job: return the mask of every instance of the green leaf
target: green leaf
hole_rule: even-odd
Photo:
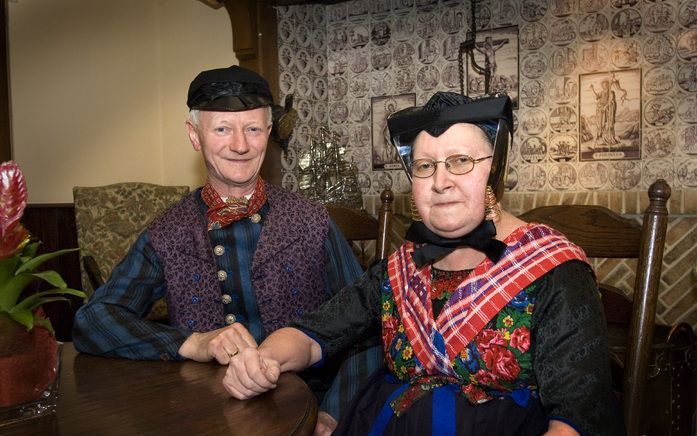
[[[37,273],[33,273],[32,276],[41,279],[58,288],[65,289],[67,285],[60,275],[56,271],[50,270],[49,271],[45,271]]]
[[[23,250],[22,254],[23,258],[25,256],[29,258],[31,258],[35,257],[39,247],[42,243],[37,241],[38,242],[31,243],[26,246]]]
[[[66,297],[55,296],[53,297],[46,297],[38,299],[32,300],[34,304],[27,304],[28,298],[10,310],[9,313],[20,312],[27,310],[32,311],[38,307],[44,304],[57,301],[69,301]]]
[[[47,302],[49,302],[50,297],[60,298],[68,301],[70,301],[60,296],[67,295],[73,295],[84,299],[86,296],[83,291],[67,288],[61,289],[56,288],[56,289],[49,290],[36,293],[27,297],[20,303],[16,305],[16,310],[24,310],[28,309],[31,310]],[[50,300],[51,301],[57,301],[55,300]]]
[[[27,330],[31,330],[33,326],[33,321],[34,317],[31,311],[27,310],[15,312],[13,313],[9,313],[10,317],[17,322],[25,326]]]
[[[45,318],[42,316],[38,316],[34,315],[34,317],[33,321],[35,326],[39,326],[44,328],[48,330],[49,332],[55,336],[55,332],[49,319]]]
[[[532,364],[531,359],[527,358],[521,358],[523,357],[519,358],[518,357],[518,362],[521,369],[522,370],[528,371],[532,370]]]
[[[0,261],[0,290],[2,289],[2,285],[8,281],[14,276],[15,270],[20,260],[17,256],[14,256],[1,260]]]
[[[16,274],[19,274],[26,271],[30,272],[35,270],[39,266],[45,262],[52,259],[67,253],[74,252],[79,250],[79,248],[75,248],[71,249],[66,249],[60,250],[50,253],[43,254],[36,257],[24,263],[17,269]]]
[[[35,279],[31,274],[26,273],[15,276],[7,282],[3,284],[0,284],[0,309],[7,311],[16,305],[21,293],[30,282]]]

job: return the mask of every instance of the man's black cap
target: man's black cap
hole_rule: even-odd
[[[195,79],[191,82],[188,93],[187,104],[190,110],[195,109],[207,111],[239,111],[248,110],[260,107],[273,105],[273,97],[266,80],[255,72],[238,66],[234,65],[227,68],[222,68],[204,71],[198,74]]]

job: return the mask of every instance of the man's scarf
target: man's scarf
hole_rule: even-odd
[[[388,258],[388,274],[396,305],[399,309],[401,318],[416,356],[429,374],[456,375],[451,365],[452,359],[471,342],[486,324],[520,291],[562,263],[572,260],[588,261],[582,249],[572,243],[556,230],[541,224],[529,224],[518,229],[506,238],[506,248],[500,261],[495,264],[488,258],[479,264],[455,290],[437,318],[433,318],[431,295],[431,264],[420,270],[412,259],[413,244],[408,242]]]
[[[242,197],[230,197],[224,201],[216,190],[208,183],[202,188],[201,195],[203,200],[208,207],[207,218],[208,216],[208,230],[223,228],[232,223],[251,216],[258,213],[267,200],[264,183],[261,177],[258,177],[253,194],[249,199]]]

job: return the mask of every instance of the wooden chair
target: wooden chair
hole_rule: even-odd
[[[356,242],[360,243],[357,254],[360,262],[364,268],[375,260],[386,258],[390,250],[389,237],[392,221],[394,196],[390,188],[385,188],[380,195],[381,205],[377,219],[364,211],[332,204],[326,206],[330,216],[336,223],[346,239],[351,243]],[[375,246],[374,257],[364,242],[375,240]]]
[[[665,241],[668,215],[666,204],[671,194],[670,186],[663,180],[658,180],[648,188],[649,204],[644,214],[642,226],[632,220],[626,219],[606,208],[597,206],[564,205],[538,207],[519,216],[525,221],[544,223],[562,232],[572,241],[583,248],[590,258],[636,258],[637,262],[633,301],[630,305],[631,309],[622,309],[624,294],[619,297],[613,291],[612,287],[601,283],[600,287],[603,294],[603,300],[609,323],[620,323],[630,314],[627,336],[622,335],[620,340],[626,341],[626,346],[619,348],[625,352],[621,392],[622,406],[629,435],[637,435],[643,431],[642,414],[649,356],[652,351],[656,307]]]
[[[109,276],[112,270],[121,260],[140,233],[154,218],[188,192],[189,186],[166,186],[137,182],[123,182],[104,186],[86,187],[73,187],[78,243],[80,250],[83,288],[89,297]],[[167,318],[165,301],[160,299],[154,306],[148,318],[160,320]]]

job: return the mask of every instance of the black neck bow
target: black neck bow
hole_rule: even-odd
[[[494,263],[498,262],[506,248],[506,244],[494,238],[496,235],[496,229],[492,221],[485,220],[471,232],[459,238],[445,238],[438,235],[429,230],[422,222],[418,221],[413,222],[409,228],[406,235],[406,239],[415,243],[424,245],[414,250],[412,255],[417,268],[421,268],[428,263],[436,259],[444,256],[452,252],[459,247],[467,246],[483,252]]]

